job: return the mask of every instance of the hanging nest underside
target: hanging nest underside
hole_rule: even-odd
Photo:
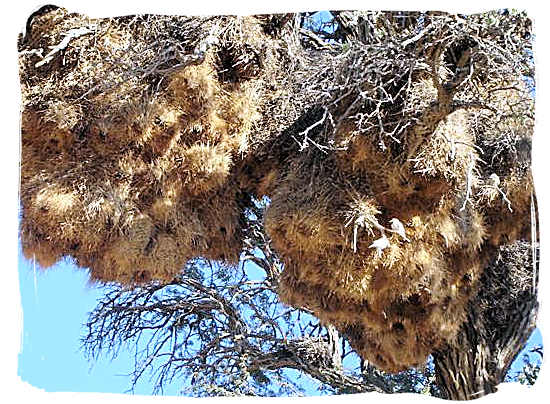
[[[380,122],[388,129],[396,119],[415,123],[398,132],[399,139],[381,138],[377,124],[365,130],[363,117],[370,113],[368,102],[355,116],[327,129],[329,112],[334,118],[349,110],[356,90],[375,98],[378,90],[367,82],[343,95],[333,93],[331,107],[317,108],[319,99],[288,77],[318,77],[303,70],[296,75],[284,63],[299,54],[288,43],[271,36],[257,17],[212,17],[196,18],[143,16],[95,21],[59,8],[33,19],[32,29],[19,41],[22,92],[21,239],[24,255],[47,268],[67,255],[89,270],[92,280],[135,286],[152,280],[171,281],[194,256],[237,264],[242,248],[245,209],[254,197],[267,196],[272,200],[265,216],[265,229],[285,266],[277,289],[283,303],[312,310],[323,322],[334,324],[362,357],[385,371],[396,372],[425,362],[427,356],[443,342],[453,338],[464,319],[466,304],[477,291],[480,277],[500,245],[530,237],[532,186],[530,160],[532,121],[517,118],[525,106],[523,90],[498,91],[486,96],[492,109],[517,109],[504,118],[483,110],[450,109],[431,120],[414,110],[435,104],[438,94],[433,82],[417,71],[406,75],[411,82],[394,84],[385,89],[393,101]],[[381,46],[375,57],[362,50],[333,58],[343,65],[356,66],[354,72],[368,72],[369,63],[387,63],[395,53]],[[322,80],[332,83],[351,79],[336,68]],[[308,62],[295,68],[317,68],[312,55]],[[389,76],[376,79],[386,84],[397,73],[387,69]]]
[[[308,308],[323,321],[337,326],[360,355],[381,369],[394,373],[425,362],[426,358],[440,344],[453,338],[464,320],[466,306],[477,291],[478,280],[497,247],[520,238],[530,239],[532,182],[529,170],[500,166],[498,182],[491,167],[483,169],[479,155],[485,150],[472,147],[493,134],[487,129],[482,136],[475,134],[470,124],[472,116],[464,111],[456,111],[439,123],[432,137],[417,149],[425,160],[421,163],[440,168],[434,177],[418,173],[418,159],[403,160],[381,149],[366,136],[350,131],[336,136],[334,144],[347,144],[346,150],[327,155],[313,148],[286,161],[276,174],[270,173],[271,203],[265,217],[266,230],[285,264],[279,286],[280,299],[291,306]],[[448,138],[456,142],[451,149]]]
[[[518,239],[531,240],[532,180],[530,170],[530,150],[533,122],[529,117],[532,100],[520,78],[514,91],[489,92],[483,96],[494,110],[511,111],[506,119],[491,113],[489,108],[479,110],[449,108],[440,114],[414,115],[412,104],[437,105],[437,92],[432,81],[413,73],[409,93],[399,100],[400,87],[387,97],[411,124],[398,138],[381,137],[377,125],[366,126],[362,120],[373,110],[359,110],[346,124],[334,125],[321,113],[316,114],[318,125],[332,130],[299,130],[292,136],[301,152],[292,154],[260,180],[257,193],[267,192],[271,200],[265,219],[265,227],[285,265],[279,285],[279,294],[283,302],[296,307],[306,307],[324,322],[335,325],[362,357],[385,371],[396,372],[425,363],[427,356],[443,343],[453,339],[465,318],[465,307],[478,290],[480,277],[489,262],[494,259],[498,247]],[[381,126],[390,127],[397,118],[381,116]],[[337,105],[332,111],[336,118],[342,109]],[[466,98],[473,96],[466,91],[458,96]],[[342,81],[350,78],[344,74]]]

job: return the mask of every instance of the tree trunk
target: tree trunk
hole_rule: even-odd
[[[486,270],[481,282],[480,291],[469,307],[467,319],[462,326],[461,331],[453,342],[433,353],[437,381],[442,397],[454,400],[466,400],[478,398],[497,391],[497,385],[503,382],[510,365],[523,348],[536,326],[536,317],[538,305],[536,297],[537,271],[533,263],[537,258],[531,244],[526,242],[519,242],[501,249],[496,260]],[[518,254],[520,258],[513,258],[513,254]],[[497,294],[505,298],[496,299]]]

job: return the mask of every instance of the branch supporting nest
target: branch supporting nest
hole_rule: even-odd
[[[311,131],[316,128],[324,124],[328,120],[334,128],[334,123],[332,119],[332,115],[327,108],[323,108],[323,115],[320,120],[317,121],[298,134],[298,136],[303,136],[303,140],[300,142],[293,134],[292,137],[300,147],[299,151],[302,152],[308,147],[310,143],[319,149],[323,154],[328,154],[328,151],[345,150],[347,149],[343,147],[337,148],[339,147],[321,145],[308,136]]]

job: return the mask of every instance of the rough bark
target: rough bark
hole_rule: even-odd
[[[469,305],[468,316],[455,340],[433,354],[438,385],[443,397],[454,400],[466,400],[478,398],[497,391],[498,384],[502,383],[512,362],[524,347],[529,337],[535,328],[538,304],[536,298],[537,270],[533,262],[537,257],[532,255],[537,253],[529,243],[519,242],[500,250],[495,260],[486,269],[478,295]]]

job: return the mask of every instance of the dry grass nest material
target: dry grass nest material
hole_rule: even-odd
[[[60,8],[34,18],[30,31],[20,41],[20,69],[23,97],[22,132],[21,197],[22,208],[21,231],[24,254],[44,267],[52,265],[63,256],[72,256],[79,265],[90,268],[91,279],[133,284],[154,280],[170,281],[190,258],[199,256],[236,263],[240,255],[244,197],[236,184],[234,168],[248,152],[253,127],[260,116],[261,92],[259,83],[278,66],[266,45],[266,33],[253,17],[186,18],[141,16],[94,20]],[[270,64],[270,68],[259,70],[263,62]]]
[[[198,18],[143,16],[95,20],[59,9],[34,18],[31,29],[19,42],[22,91],[21,238],[25,256],[48,268],[64,256],[72,256],[78,265],[89,268],[92,279],[134,285],[154,280],[170,281],[193,256],[237,263],[241,250],[245,208],[252,198],[271,197],[264,227],[285,264],[278,290],[283,303],[311,309],[322,321],[336,325],[361,356],[386,371],[395,372],[424,362],[427,356],[443,342],[452,339],[463,320],[466,304],[477,290],[479,278],[501,244],[529,238],[532,189],[530,158],[532,102],[520,78],[506,76],[505,90],[495,91],[477,75],[456,94],[445,95],[415,58],[430,57],[401,45],[352,48],[342,54],[299,51],[288,43],[270,36],[256,17],[204,17]],[[457,108],[475,97],[483,99],[484,108]],[[441,77],[453,78],[453,71],[441,67]],[[298,74],[288,68],[293,57]]]
[[[509,155],[505,165],[483,161],[493,150],[488,145],[495,131],[476,128],[473,123],[479,123],[479,115],[459,109],[438,123],[432,136],[414,147],[414,157],[406,160],[398,156],[413,154],[406,144],[400,151],[380,148],[375,139],[348,128],[333,137],[334,153],[324,153],[314,146],[287,161],[277,173],[269,173],[273,191],[265,222],[266,229],[285,264],[279,288],[281,299],[292,306],[310,308],[322,321],[336,325],[362,357],[384,370],[394,372],[424,363],[428,355],[440,344],[452,340],[464,320],[467,304],[477,291],[479,278],[499,245],[530,238],[532,181],[528,165],[529,153],[518,152],[516,145],[528,145],[532,129],[516,122],[507,122],[518,138],[500,151]]]

